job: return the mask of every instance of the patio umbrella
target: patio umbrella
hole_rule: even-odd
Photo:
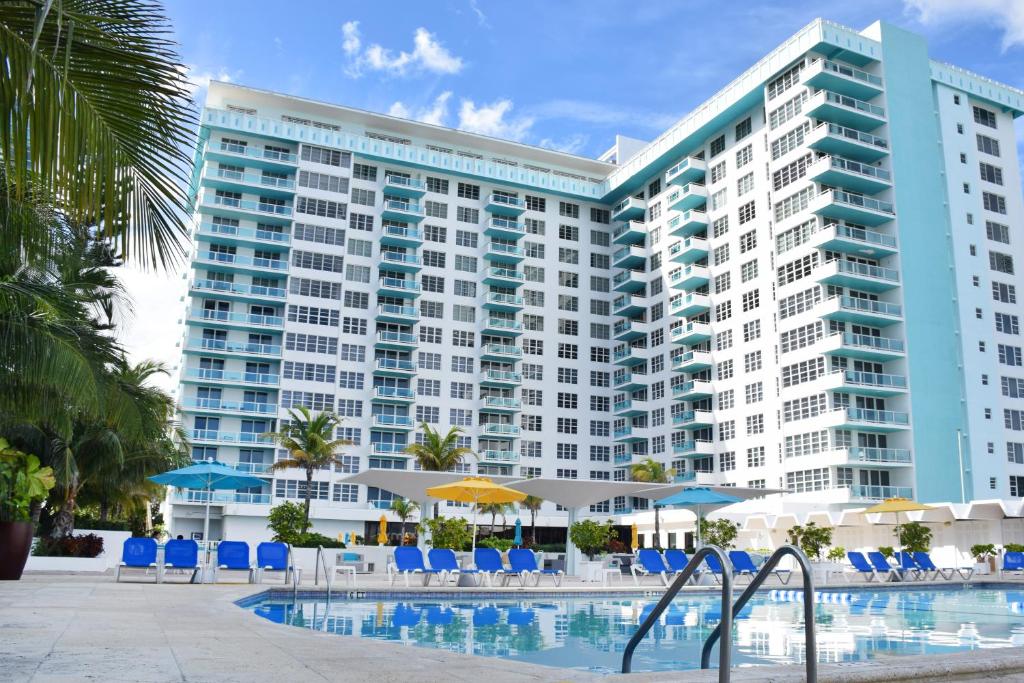
[[[387,534],[387,520],[386,515],[382,514],[379,520],[379,533],[378,531],[377,541],[379,545],[385,545],[388,539]]]
[[[518,547],[522,545],[522,524],[521,520],[517,517],[515,524],[515,532],[513,542],[514,545]]]
[[[639,545],[639,540],[638,527],[635,521],[631,526],[631,537],[630,546],[634,553],[638,549]]]
[[[149,477],[155,483],[171,486],[205,491],[205,508],[203,537],[208,559],[209,549],[209,519],[212,490],[234,490],[262,486],[264,481],[256,477],[244,474],[226,464],[210,460],[170,471]]]
[[[671,496],[655,501],[654,506],[659,507],[696,507],[696,524],[697,548],[701,547],[700,529],[701,511],[702,507],[716,507],[739,502],[743,499],[730,495],[716,492],[706,487],[696,487],[685,489]]]
[[[899,540],[899,527],[900,525],[899,514],[915,511],[922,511],[934,509],[932,506],[924,504],[905,498],[891,498],[885,500],[881,503],[875,505],[864,510],[864,514],[870,514],[893,513],[895,518],[895,529],[897,545],[902,551],[902,545]]]
[[[520,491],[496,484],[486,477],[474,477],[470,476],[458,481],[433,487],[426,489],[427,496],[438,499],[469,503],[473,506],[473,524],[472,547],[475,553],[475,547],[477,523],[477,506],[481,504],[520,502],[526,498],[527,494]]]

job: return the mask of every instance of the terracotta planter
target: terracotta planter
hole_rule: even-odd
[[[16,580],[20,579],[30,551],[33,537],[33,522],[25,522],[0,522],[0,580]]]

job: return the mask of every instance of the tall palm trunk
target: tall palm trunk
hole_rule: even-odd
[[[69,484],[65,498],[57,514],[54,519],[54,525],[52,536],[55,538],[72,535],[74,531],[74,514],[76,507],[76,498],[80,487],[77,475],[74,475]]]
[[[537,544],[536,533],[536,512],[533,510],[531,510],[531,527],[532,541],[535,546]]]
[[[655,524],[654,541],[653,545],[655,549],[661,549],[660,528],[660,515],[659,508],[655,505],[654,512],[654,522]]]
[[[313,475],[313,469],[310,467],[306,467],[306,482],[307,484],[305,493],[304,510],[304,518],[306,529],[308,532],[309,523],[311,499]]]
[[[492,518],[490,526],[490,535],[493,537],[495,534],[495,527],[496,517],[498,515],[494,512],[492,512]]]

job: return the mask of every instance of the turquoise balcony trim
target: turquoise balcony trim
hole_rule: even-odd
[[[228,491],[214,491],[210,492],[203,490],[179,489],[172,495],[175,503],[200,504],[204,505],[208,502],[219,505],[234,503],[243,504],[269,505],[271,501],[271,494],[244,493]]]
[[[523,326],[521,322],[505,318],[495,317],[486,317],[482,324],[482,329],[485,333],[504,336],[520,336],[523,332]]]
[[[210,339],[193,338],[188,340],[185,346],[186,350],[202,351],[210,355],[225,356],[260,356],[274,358],[281,358],[283,348],[279,345],[267,344],[259,344]]]
[[[249,219],[255,216],[260,220],[285,225],[289,224],[294,210],[291,205],[281,205],[263,201],[220,196],[208,192],[201,195],[200,212],[208,207],[213,208],[217,214],[230,216],[242,219]]]
[[[874,227],[892,221],[895,217],[894,204],[836,189],[829,189],[810,200],[809,207],[813,213],[848,222]]]
[[[898,252],[898,245],[896,237],[890,234],[858,227],[854,227],[838,222],[834,222],[829,224],[822,222],[811,238],[811,244],[818,248],[866,257],[878,259],[893,255]]]
[[[616,370],[613,374],[613,387],[618,391],[634,391],[646,387],[646,375],[639,373],[622,370]]]
[[[408,253],[389,251],[381,251],[379,258],[378,268],[383,271],[387,271],[405,273],[415,273],[422,269],[422,261],[420,257],[413,253]]]
[[[906,375],[865,372],[846,369],[843,373],[843,388],[853,394],[877,396],[892,396],[906,393],[907,389]]]
[[[643,290],[647,284],[645,272],[634,270],[625,270],[614,275],[612,282],[614,291],[619,292],[635,293]]]
[[[907,465],[912,464],[912,452],[908,449],[884,448],[848,448],[847,453],[847,460],[852,463],[867,464],[896,465]]]
[[[215,266],[217,270],[224,270],[229,271],[239,270],[244,272],[262,274],[266,272],[283,273],[288,270],[289,266],[287,260],[257,258],[228,253],[208,251],[199,251],[193,261]],[[205,245],[199,244],[200,248]]]
[[[890,174],[885,170],[850,159],[837,156],[825,156],[814,162],[808,169],[808,176],[816,182],[865,194],[876,194],[892,187]]]
[[[822,264],[815,270],[814,276],[817,281],[823,284],[847,287],[861,291],[876,292],[884,292],[900,286],[899,272],[894,269],[869,265],[847,260],[836,259]]]
[[[706,323],[692,322],[673,329],[670,335],[672,342],[680,344],[690,345],[709,340],[711,337],[711,331],[710,326]]]
[[[295,195],[295,178],[282,178],[221,168],[213,168],[208,163],[204,168],[201,179],[202,186],[217,189],[238,191],[255,192],[265,196],[289,199]]]
[[[381,403],[399,403],[406,404],[414,402],[416,397],[415,392],[410,388],[387,386],[374,386],[371,401]]]
[[[678,263],[687,264],[694,263],[707,258],[709,251],[708,241],[704,238],[694,237],[689,237],[671,245],[669,249],[669,259],[674,262]]]
[[[382,296],[414,299],[420,296],[421,292],[421,287],[419,283],[414,280],[388,277],[380,277],[378,283],[377,293]]]
[[[823,90],[811,96],[805,104],[806,114],[817,119],[868,132],[872,131],[886,123],[886,113],[884,108],[852,97],[828,91]]]
[[[628,399],[616,402],[613,406],[613,412],[615,416],[628,418],[637,417],[642,415],[646,415],[649,409],[648,402],[638,399]]]
[[[269,437],[263,436],[259,433],[239,432],[230,432],[224,431],[192,429],[187,432],[191,441],[196,442],[206,442],[226,444],[251,444],[270,445],[274,443],[273,439]]]
[[[406,306],[394,304],[378,304],[375,320],[379,322],[389,322],[409,324],[413,324],[418,321],[420,317],[417,309],[413,306]]]
[[[485,292],[482,303],[482,309],[509,312],[515,312],[521,310],[524,305],[524,299],[522,296],[498,292]]]
[[[677,385],[672,388],[672,395],[675,400],[695,401],[711,397],[713,394],[711,383],[705,380],[692,380]]]
[[[688,429],[700,429],[712,426],[714,422],[711,412],[702,410],[687,410],[673,416],[672,421],[673,427]]]
[[[514,240],[518,239],[526,234],[526,230],[525,223],[521,223],[509,218],[496,217],[492,217],[487,219],[484,231],[486,235],[497,238]]]
[[[801,82],[806,86],[833,91],[860,100],[870,100],[884,92],[883,79],[879,76],[875,75],[849,65],[823,59],[814,59],[803,70],[801,74]]]
[[[379,376],[407,376],[415,374],[417,369],[415,363],[411,360],[382,357],[375,359],[373,374]]]
[[[827,354],[850,357],[864,360],[887,361],[902,357],[905,353],[905,345],[903,340],[844,332],[827,336],[822,340],[823,352]]]
[[[485,423],[480,426],[481,433],[487,435],[495,435],[515,438],[519,436],[521,431],[520,426],[504,423]]]
[[[492,194],[487,197],[484,208],[488,212],[497,215],[518,217],[526,211],[526,204],[524,199],[498,194]]]
[[[291,237],[288,232],[277,232],[255,228],[246,228],[221,224],[203,223],[198,227],[197,234],[216,237],[218,242],[231,242],[251,244],[256,244],[263,250],[270,248],[283,251],[287,250],[290,245]]]
[[[665,176],[666,184],[682,186],[694,181],[699,181],[704,179],[707,171],[707,161],[693,157],[686,157],[666,171]]]
[[[642,323],[635,323],[629,320],[622,320],[615,323],[613,330],[613,338],[617,341],[624,342],[628,342],[645,336],[646,332],[642,327]]]
[[[278,408],[276,403],[269,403],[242,401],[232,401],[220,399],[190,397],[182,400],[181,405],[184,412],[215,413],[235,413],[259,415],[268,415],[277,416]]]
[[[499,267],[489,267],[484,272],[484,284],[506,287],[517,287],[525,282],[525,278],[524,273],[511,268]]]
[[[480,460],[484,462],[517,463],[520,458],[518,452],[507,450],[500,450],[486,449],[479,452]]]
[[[876,162],[890,154],[888,142],[885,138],[848,127],[833,123],[824,122],[815,127],[805,138],[805,143],[812,149],[819,152],[835,155],[868,163]]]
[[[201,309],[193,311],[188,318],[190,322],[195,322],[203,326],[222,327],[233,329],[246,329],[257,328],[281,330],[284,326],[284,319],[279,316],[267,316]]]
[[[695,265],[689,265],[674,270],[669,273],[669,279],[670,287],[674,289],[681,289],[687,291],[692,291],[708,285],[710,278],[709,272],[707,266]]]
[[[871,300],[846,296],[828,298],[824,303],[824,317],[840,321],[883,327],[902,322],[902,309],[900,305],[888,302]]]
[[[370,451],[371,455],[389,457],[410,457],[406,451],[407,445],[400,443],[392,443],[376,442],[370,444]]]
[[[686,295],[679,295],[678,298],[674,297],[670,300],[670,314],[677,317],[693,317],[701,314],[706,313],[710,310],[710,300],[707,295],[690,293]]]
[[[422,232],[415,228],[406,226],[390,225],[382,226],[380,239],[382,244],[391,246],[419,248],[423,241],[423,236]]]
[[[493,386],[516,386],[522,384],[522,374],[514,371],[490,370],[485,370],[480,373],[479,379],[480,385]]]
[[[496,344],[486,344],[481,349],[481,360],[494,360],[498,361],[517,360],[522,358],[523,354],[522,349],[514,345]]]
[[[268,298],[285,299],[287,295],[286,289],[281,288],[260,286],[229,282],[219,280],[197,279],[190,286],[190,291],[204,294],[208,292],[231,298],[260,301]]]
[[[517,412],[521,410],[522,405],[521,400],[513,397],[493,396],[484,396],[481,400],[481,405],[480,410],[486,412]]]
[[[385,173],[384,189],[387,194],[392,195],[418,199],[426,194],[426,184],[422,179],[410,178],[389,173]]]
[[[841,410],[842,416],[842,424],[863,431],[874,431],[885,432],[906,430],[910,428],[909,414],[904,412],[885,410],[878,410],[855,408],[846,408]]]
[[[669,210],[684,211],[695,209],[706,204],[708,197],[708,192],[706,186],[701,183],[696,182],[692,182],[678,188],[669,194],[666,200]],[[674,232],[670,234],[678,234]]]
[[[412,418],[408,416],[384,414],[374,414],[372,417],[372,425],[374,429],[380,429],[402,431],[412,431],[415,427]]]
[[[625,244],[642,244],[646,238],[647,234],[646,224],[643,221],[631,220],[618,225],[613,231],[613,243],[618,245]]]
[[[633,347],[628,346],[615,349],[613,353],[613,363],[622,366],[633,366],[643,364],[646,360],[637,352],[640,350]]]
[[[645,264],[647,257],[647,251],[643,246],[630,245],[624,246],[614,252],[612,260],[612,264],[614,268],[620,268],[629,269],[641,267]]]
[[[632,317],[640,314],[647,310],[647,298],[637,294],[624,294],[617,297],[613,300],[612,307],[613,315],[628,317]]]
[[[423,207],[416,202],[384,199],[381,215],[384,220],[391,220],[403,222],[419,222],[425,218],[425,213]]]
[[[624,198],[614,206],[611,212],[611,218],[615,221],[629,221],[643,217],[646,211],[646,204],[645,200],[635,197],[630,196]]]
[[[521,263],[526,257],[526,252],[524,248],[514,245],[501,243],[489,242],[485,248],[484,258],[492,262],[510,264],[515,265]]]
[[[713,365],[710,353],[705,351],[689,351],[673,358],[672,363],[673,370],[680,372],[689,373],[698,372],[709,368]]]
[[[851,499],[858,499],[874,501],[878,501],[893,498],[901,498],[914,499],[914,487],[896,486],[858,485],[852,485],[849,487]]]
[[[297,165],[297,156],[293,153],[280,152],[255,145],[240,145],[219,141],[209,141],[205,150],[205,157],[234,164],[241,162],[248,166],[277,171],[293,171]]]
[[[690,237],[705,232],[708,226],[708,220],[706,212],[702,210],[690,209],[670,219],[667,224],[670,235],[680,237]]]
[[[186,368],[183,373],[183,382],[190,383],[206,383],[244,386],[277,387],[280,383],[280,376],[276,374],[262,373],[252,373],[237,371],[230,371],[202,368]]]
[[[714,447],[712,442],[695,440],[696,441],[685,441],[674,444],[672,450],[675,455],[687,457],[702,457],[714,455]]]

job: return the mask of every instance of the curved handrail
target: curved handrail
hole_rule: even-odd
[[[814,611],[814,592],[812,570],[809,559],[803,551],[793,545],[786,545],[777,549],[762,566],[732,607],[731,616],[734,620],[751,597],[763,583],[765,579],[775,568],[784,555],[792,555],[800,566],[803,577],[803,594],[805,630],[805,653],[806,667],[805,680],[809,683],[817,683],[817,656]],[[722,622],[714,629],[705,642],[702,650],[701,669],[710,668],[710,657],[712,648],[722,634],[722,624],[726,623],[724,617]],[[724,637],[721,650],[726,650],[729,644]],[[720,651],[720,667],[723,658]]]
[[[707,545],[698,550],[679,574],[647,617],[640,625],[626,646],[623,655],[621,673],[630,673],[632,657],[635,649],[655,624],[681,589],[708,555],[716,555],[723,569],[721,584],[722,591],[721,608],[722,615],[720,625],[725,624],[725,635],[722,639],[720,654],[719,683],[728,683],[730,676],[731,657],[732,593],[732,572],[731,565],[724,551],[716,546]]]
[[[330,576],[327,568],[324,549],[322,545],[318,545],[315,563],[314,585],[319,585],[319,574],[321,567],[323,568],[324,576],[330,590]]]

